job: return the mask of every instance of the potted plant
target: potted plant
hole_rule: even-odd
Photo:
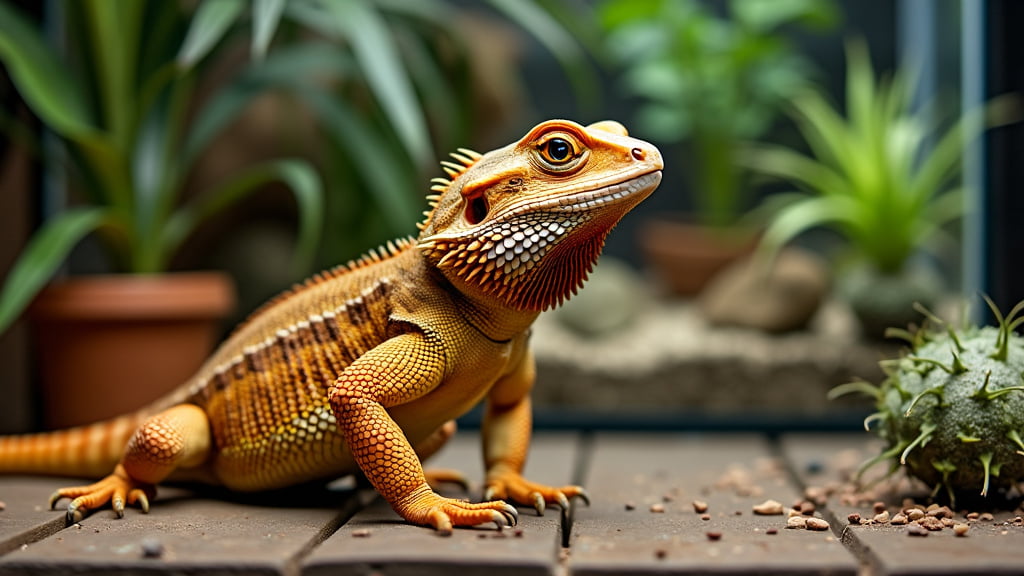
[[[75,203],[53,214],[32,238],[6,278],[0,297],[0,332],[6,329],[47,283],[76,244],[92,234],[106,247],[112,269],[124,274],[62,280],[43,291],[34,305],[47,424],[69,425],[138,407],[191,375],[220,335],[217,321],[231,306],[232,288],[225,276],[195,273],[167,274],[173,256],[201,222],[238,202],[269,181],[283,181],[294,193],[300,216],[298,251],[300,266],[310,263],[319,237],[322,198],[318,175],[306,162],[290,158],[253,165],[207,190],[186,190],[188,171],[216,132],[210,119],[233,111],[196,112],[194,94],[226,13],[244,8],[244,2],[203,2],[193,13],[177,2],[51,2],[60,36],[47,35],[15,8],[0,2],[0,57],[25,103],[60,143],[44,159],[53,174],[64,174]],[[253,5],[254,53],[264,52],[280,12],[271,1]],[[188,358],[173,355],[179,345]],[[189,122],[194,113],[207,122]]]
[[[979,135],[986,124],[1006,121],[1011,115],[1013,100],[995,99],[986,107],[945,123],[934,121],[927,110],[915,110],[912,100],[914,86],[908,73],[896,73],[890,78],[876,79],[865,45],[854,41],[847,48],[846,115],[834,108],[818,90],[808,90],[795,99],[788,109],[809,147],[809,154],[778,146],[762,145],[751,147],[743,160],[747,166],[770,177],[782,179],[796,186],[800,191],[768,199],[774,213],[761,244],[764,255],[770,255],[798,235],[814,227],[827,227],[842,236],[847,250],[837,277],[838,290],[849,302],[868,336],[882,338],[887,327],[902,326],[915,320],[914,302],[932,306],[943,290],[940,275],[922,259],[914,259],[926,250],[940,257],[939,246],[953,242],[943,227],[961,217],[963,201],[960,179],[963,143]]]
[[[600,17],[606,33],[606,49],[623,67],[622,81],[628,93],[641,98],[637,116],[638,129],[653,140],[668,144],[685,141],[687,154],[675,165],[689,177],[694,215],[687,223],[672,219],[657,219],[645,225],[640,241],[654,267],[678,294],[696,294],[711,276],[733,259],[752,250],[758,234],[739,221],[752,202],[748,171],[733,158],[742,142],[759,138],[771,128],[782,105],[808,83],[810,65],[780,32],[784,26],[823,28],[835,21],[835,7],[832,3],[811,0],[777,3],[754,0],[731,0],[725,4],[728,14],[718,15],[708,3],[697,0],[608,0],[600,4]]]

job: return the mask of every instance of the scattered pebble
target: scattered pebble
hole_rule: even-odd
[[[928,530],[916,523],[911,523],[905,529],[906,533],[910,536],[924,537],[928,536]]]
[[[980,515],[978,512],[971,512],[966,515],[966,519],[971,521],[978,520]]]
[[[803,501],[798,508],[801,513],[808,516],[812,516],[815,512],[817,507],[815,503],[811,501]]]
[[[945,518],[952,518],[954,515],[950,508],[947,506],[943,506],[933,509],[929,509],[927,513],[928,516],[933,516],[940,519]]]
[[[793,516],[788,519],[786,527],[788,529],[804,529],[807,527],[807,523],[808,519],[802,515],[800,516]]]
[[[708,506],[707,502],[699,500],[694,500],[692,503],[693,508],[696,513],[701,514],[708,510]]]
[[[886,505],[880,501],[876,501],[873,505],[873,513],[878,514],[886,510]]]
[[[663,559],[667,557],[667,550],[659,548],[655,552],[655,556],[658,560]]]
[[[4,501],[0,501],[0,511],[4,511],[6,508],[6,504]]]
[[[765,534],[770,535],[776,535],[778,532],[779,531],[775,528],[770,528],[766,530]]]
[[[941,524],[945,527],[950,528],[956,525],[958,523],[951,518],[941,518],[940,520]]]
[[[953,527],[954,534],[959,537],[965,537],[969,530],[969,525],[964,523],[956,523]]]
[[[625,503],[625,510],[627,511],[631,511],[635,510],[636,506],[634,502],[630,501]]]
[[[524,530],[522,529],[516,529],[513,534],[515,538],[522,538],[524,535]]]
[[[926,529],[930,531],[941,531],[943,528],[943,524],[938,518],[927,516],[916,522],[921,526]]]
[[[902,513],[896,513],[890,521],[891,524],[896,525],[906,525],[908,522],[908,517]]]
[[[758,515],[782,515],[784,512],[784,506],[778,501],[769,499],[759,504],[753,506],[753,512]]]
[[[165,554],[165,549],[161,541],[155,538],[146,538],[141,541],[141,550],[143,558],[160,558]]]
[[[887,510],[883,510],[875,515],[873,518],[873,522],[880,524],[884,524],[889,522],[890,518],[889,512]]]
[[[701,516],[701,520],[705,521],[709,521],[711,518],[712,517],[708,514],[702,514]]]
[[[672,502],[674,500],[674,496],[672,494],[666,493],[662,496],[662,498],[663,502],[668,503]]]
[[[357,529],[352,531],[351,536],[357,538],[366,538],[372,535],[371,530],[367,529]]]
[[[705,536],[711,541],[719,541],[722,537],[722,533],[715,531],[708,531]]]
[[[907,516],[910,521],[916,521],[920,520],[926,516],[925,512],[923,510],[916,508],[912,508],[907,512]]]
[[[849,514],[847,518],[848,522],[852,525],[860,525],[862,519],[860,513],[854,512]]]
[[[807,530],[824,531],[828,530],[830,526],[828,522],[820,518],[810,517],[805,520]]]
[[[982,513],[979,517],[979,520],[984,521],[993,521],[994,519],[994,515],[988,512],[984,512],[986,513]]]
[[[663,504],[659,503],[655,503],[650,506],[649,510],[653,513],[663,513],[665,512],[665,508]]]

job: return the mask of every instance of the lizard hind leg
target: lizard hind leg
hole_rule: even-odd
[[[121,461],[110,475],[93,484],[56,490],[50,499],[51,508],[63,498],[72,499],[67,508],[68,523],[78,522],[90,511],[110,503],[118,517],[123,517],[125,504],[132,505],[138,504],[144,513],[149,511],[149,500],[155,497],[155,486],[177,469],[197,466],[209,457],[211,439],[207,415],[195,405],[181,404],[152,416],[139,427],[129,441]]]

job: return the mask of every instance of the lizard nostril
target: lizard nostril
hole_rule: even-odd
[[[631,153],[632,157],[637,160],[640,161],[644,160],[645,156],[644,151],[639,148],[632,148]]]

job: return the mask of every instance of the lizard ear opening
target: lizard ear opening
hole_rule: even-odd
[[[485,219],[489,211],[489,206],[485,195],[481,193],[473,196],[466,199],[465,219],[472,225],[478,224]]]

